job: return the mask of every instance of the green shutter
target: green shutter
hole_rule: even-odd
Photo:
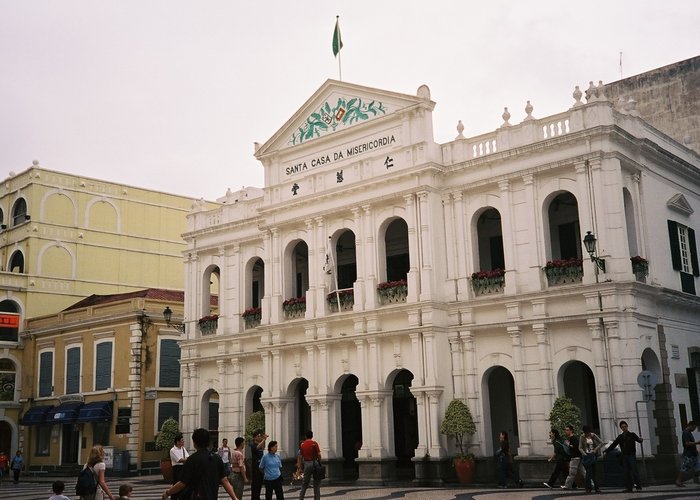
[[[96,346],[96,363],[95,390],[105,390],[111,387],[112,354],[112,342],[102,342]]]
[[[66,394],[75,394],[80,392],[80,347],[74,347],[67,350],[66,376]]]
[[[39,365],[39,397],[51,396],[52,392],[53,357],[53,352],[43,352],[40,356]]]
[[[176,340],[172,339],[163,339],[160,343],[160,356],[159,387],[180,387],[180,348]]]

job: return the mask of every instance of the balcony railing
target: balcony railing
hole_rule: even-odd
[[[305,296],[299,297],[288,299],[284,301],[282,306],[284,314],[287,319],[294,319],[301,318],[305,316],[306,308],[306,298]]]
[[[649,273],[649,268],[648,261],[644,258],[640,256],[635,256],[630,258],[632,269],[637,281],[646,282],[646,278]]]
[[[202,335],[210,335],[215,333],[217,329],[218,325],[218,315],[214,314],[215,315],[206,316],[202,318],[198,321],[199,328]]]
[[[261,307],[256,307],[245,310],[242,314],[245,324],[246,329],[254,328],[260,325],[261,321]]]
[[[354,290],[351,288],[330,292],[327,296],[327,300],[329,304],[331,312],[352,311],[354,304]]]
[[[407,280],[399,280],[397,281],[384,282],[377,285],[377,290],[382,304],[386,304],[406,302],[407,292]]]
[[[549,286],[553,286],[581,282],[583,274],[583,269],[582,260],[577,258],[573,258],[569,259],[548,261],[546,265],[543,269],[547,277],[548,283]]]
[[[472,287],[475,295],[485,295],[498,293],[502,293],[505,285],[505,272],[501,269],[497,269],[490,271],[479,271],[472,274],[471,279]]]

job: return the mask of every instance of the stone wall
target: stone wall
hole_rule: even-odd
[[[605,94],[612,102],[617,103],[620,95],[626,100],[633,98],[637,103],[637,109],[642,118],[667,135],[696,152],[700,153],[700,85],[700,55],[692,58],[605,85]]]

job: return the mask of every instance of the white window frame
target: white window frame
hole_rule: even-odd
[[[79,362],[80,366],[78,378],[78,388],[77,392],[69,394],[81,394],[83,391],[83,376],[84,362],[83,357],[84,353],[83,344],[69,344],[71,345],[66,345],[64,355],[65,360],[64,367],[64,387],[63,393],[67,395],[68,394],[67,390],[68,378],[68,356],[67,354],[70,349],[77,348],[79,349]]]
[[[167,387],[161,386],[161,382],[160,378],[162,357],[161,358],[161,353],[162,341],[167,340],[171,340],[178,341],[181,339],[179,335],[158,335],[157,347],[158,351],[157,355],[156,370],[155,374],[156,376],[156,387],[160,388],[163,390],[182,390],[182,380],[183,376],[182,371],[182,365],[180,365],[180,374],[178,383],[178,387]]]
[[[690,250],[688,236],[688,227],[681,224],[677,224],[678,232],[679,245],[681,261],[681,271],[688,274],[693,274],[693,271],[690,254]]]

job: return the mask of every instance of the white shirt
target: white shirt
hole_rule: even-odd
[[[180,459],[184,458],[186,459],[189,455],[185,447],[179,448],[177,446],[173,446],[170,450],[170,454],[171,462],[173,466],[180,466],[185,464],[179,462]]]

